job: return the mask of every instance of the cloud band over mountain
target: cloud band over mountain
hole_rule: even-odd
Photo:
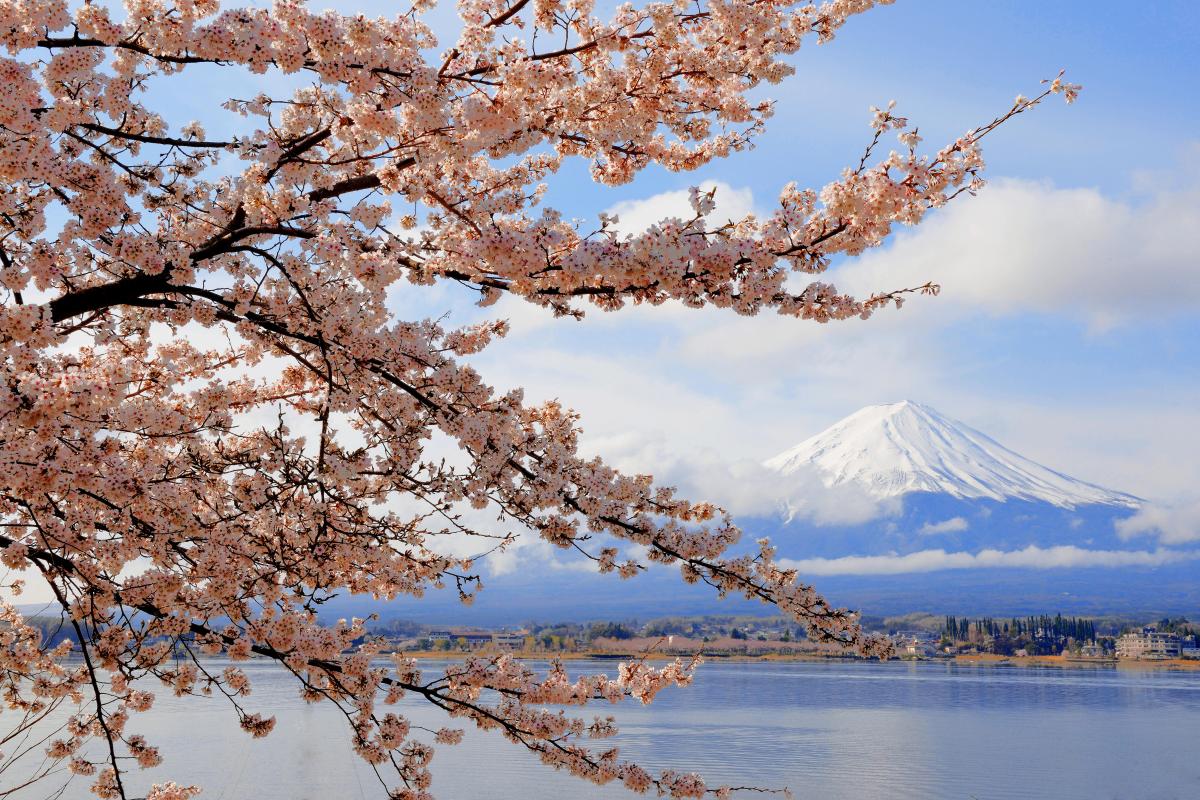
[[[903,555],[851,556],[837,558],[817,558],[785,561],[787,567],[796,569],[803,575],[891,575],[965,569],[1000,568],[1051,569],[1097,567],[1154,567],[1200,558],[1200,551],[1187,551],[1161,548],[1153,551],[1090,550],[1071,545],[1043,548],[1033,545],[1019,550],[1007,551],[986,549],[977,553],[961,552],[948,552],[942,549],[930,549]]]

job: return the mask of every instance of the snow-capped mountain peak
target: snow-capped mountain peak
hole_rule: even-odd
[[[813,437],[765,462],[766,467],[787,474],[814,468],[826,485],[858,484],[876,497],[893,497],[915,492],[927,492],[966,498],[1037,500],[1068,508],[1093,504],[1138,506],[1137,498],[1069,477],[1030,460],[1006,448],[985,435],[922,404],[908,401],[865,407]]]

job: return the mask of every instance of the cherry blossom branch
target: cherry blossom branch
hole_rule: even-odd
[[[650,165],[689,172],[748,148],[773,112],[754,92],[793,73],[790,57],[807,41],[826,42],[875,0],[739,0],[720,4],[621,6],[601,20],[588,2],[461,0],[459,36],[440,44],[419,7],[390,19],[312,12],[301,3],[224,9],[218,0],[180,7],[149,0],[128,16],[104,4],[27,3],[0,30],[0,444],[0,559],[10,570],[38,569],[52,585],[87,659],[68,663],[69,643],[50,648],[11,605],[0,602],[0,696],[27,728],[52,701],[78,708],[45,748],[50,769],[95,776],[94,793],[116,797],[129,764],[157,765],[157,750],[123,726],[154,699],[135,683],[155,679],[181,695],[220,691],[250,735],[267,735],[273,723],[236,700],[250,686],[240,669],[208,670],[205,656],[270,657],[295,675],[307,699],[333,702],[346,713],[356,751],[374,767],[390,764],[404,788],[424,800],[432,747],[387,706],[409,691],[584,778],[689,798],[712,792],[697,776],[649,773],[580,742],[612,735],[611,721],[586,722],[539,707],[640,698],[689,678],[688,668],[625,664],[618,678],[534,674],[514,660],[468,661],[430,682],[403,656],[383,668],[360,620],[322,625],[320,607],[342,591],[386,600],[453,586],[466,603],[483,587],[475,559],[437,553],[438,536],[481,537],[502,548],[520,526],[624,579],[657,563],[678,565],[682,580],[765,601],[807,625],[813,638],[885,657],[886,647],[776,560],[769,542],[739,547],[740,531],[723,511],[581,455],[577,415],[555,403],[527,405],[519,391],[497,394],[468,362],[507,328],[501,321],[447,330],[441,320],[398,320],[388,299],[399,285],[452,280],[471,288],[485,306],[506,292],[563,315],[672,301],[826,322],[869,315],[912,294],[936,294],[932,283],[854,298],[816,279],[835,258],[856,256],[945,203],[982,187],[981,139],[1055,93],[1071,102],[1079,90],[1060,75],[983,126],[928,154],[893,105],[873,110],[871,141],[856,162],[820,190],[786,186],[773,214],[713,225],[714,195],[693,189],[690,214],[623,237],[608,217],[590,234],[542,203],[544,187],[570,159],[585,159],[597,183],[625,184]],[[139,89],[154,81],[184,93],[198,63],[255,74],[300,75],[290,95],[256,94],[224,103],[239,135],[209,138],[199,123],[168,119]],[[148,800],[185,800],[197,790],[168,783],[152,787]],[[431,457],[427,443],[437,435],[458,446],[458,461]],[[471,525],[467,509],[498,511],[503,531]],[[81,754],[90,739],[107,740],[104,770]],[[454,745],[459,733],[442,729],[433,744]],[[880,156],[889,133],[901,147]],[[170,665],[173,646],[191,659]]]

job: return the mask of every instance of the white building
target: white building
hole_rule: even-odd
[[[449,640],[452,645],[461,645],[473,650],[482,648],[493,644],[506,649],[521,649],[524,645],[527,631],[503,632],[498,632],[474,630],[436,630],[430,632],[428,638],[436,642]]]
[[[1181,657],[1181,638],[1173,633],[1159,631],[1152,627],[1143,627],[1140,631],[1124,634],[1116,642],[1116,653],[1119,658],[1147,660],[1155,660]]]

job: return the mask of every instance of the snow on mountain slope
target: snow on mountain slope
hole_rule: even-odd
[[[960,422],[946,418],[928,406],[906,401],[892,404],[865,407],[826,430],[765,462],[767,467],[786,475],[814,467],[826,485],[857,484],[876,497],[893,497],[915,492],[929,492],[961,498],[1018,499],[1047,502],[1065,508],[1095,504],[1137,507],[1136,497],[1077,480],[1035,463]]]

